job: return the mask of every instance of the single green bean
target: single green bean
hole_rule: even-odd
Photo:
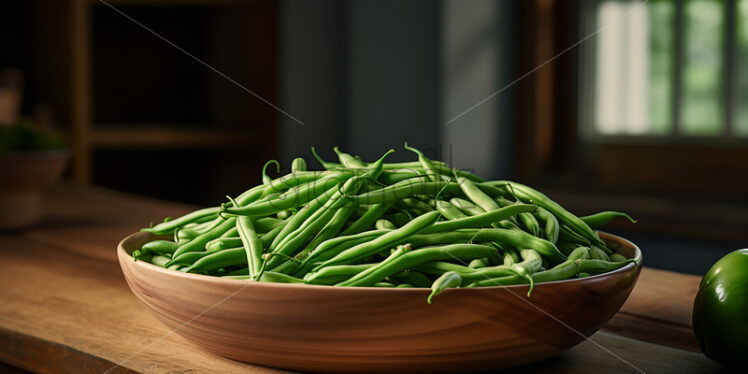
[[[591,215],[580,217],[580,219],[593,229],[597,228],[606,224],[610,222],[616,218],[621,217],[628,219],[632,223],[636,223],[637,221],[625,213],[614,211],[603,211]]]
[[[326,267],[319,270],[319,271],[307,273],[303,278],[306,283],[311,284],[331,285],[345,280],[375,265],[376,264],[370,263],[369,264],[349,265],[339,265]]]
[[[176,229],[188,223],[198,220],[207,216],[215,216],[221,211],[221,207],[213,207],[209,208],[200,209],[184,215],[178,218],[161,223],[150,228],[144,228],[140,230],[158,235],[163,235],[172,233]]]
[[[240,248],[227,249],[209,254],[197,260],[190,266],[188,271],[198,270],[199,271],[208,272],[227,267],[234,266],[247,266],[247,256],[244,248],[240,247]]]
[[[246,257],[250,276],[255,276],[260,273],[262,264],[263,245],[256,232],[254,226],[250,217],[246,216],[239,216],[236,221],[236,225]]]
[[[439,200],[436,203],[436,208],[443,216],[449,220],[455,220],[468,217],[469,216],[465,214],[460,210],[447,201]]]
[[[534,212],[537,208],[536,206],[527,204],[516,204],[486,212],[469,217],[447,221],[438,222],[420,232],[423,234],[443,232],[467,228],[480,228],[489,226],[492,224],[524,212]]]
[[[302,172],[307,171],[307,164],[304,158],[296,158],[292,161],[291,168],[291,172],[294,173]]]
[[[459,185],[463,193],[469,198],[471,202],[483,209],[484,211],[488,212],[500,209],[500,206],[492,198],[482,191],[471,181],[465,178],[457,178],[457,182]]]
[[[336,284],[340,286],[366,286],[374,284],[391,275],[427,262],[438,261],[451,260],[455,259],[463,261],[487,256],[497,250],[489,246],[474,244],[454,244],[443,246],[422,248],[406,252],[388,261],[386,260],[370,268],[343,282]]]
[[[178,247],[178,243],[172,241],[164,240],[155,240],[143,244],[141,247],[141,252],[144,254],[156,254],[171,257]]]
[[[334,152],[338,155],[339,160],[342,165],[348,168],[364,168],[367,166],[364,162],[357,158],[349,154],[342,152],[337,146],[333,148]]]
[[[431,287],[432,292],[430,294],[427,299],[427,303],[431,304],[433,298],[441,293],[448,288],[452,288],[459,287],[462,282],[463,282],[462,277],[459,273],[455,272],[447,272],[442,275],[434,281]]]
[[[397,229],[397,226],[396,226],[391,222],[385,219],[378,219],[375,224],[375,228],[378,230],[393,230]]]
[[[415,148],[408,146],[407,141],[404,145],[404,148],[416,154],[418,158],[418,161],[421,166],[426,172],[427,176],[433,181],[441,181],[443,178],[439,171],[433,163],[419,150]]]

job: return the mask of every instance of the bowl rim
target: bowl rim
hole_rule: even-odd
[[[363,290],[370,292],[410,292],[414,293],[431,292],[430,288],[403,288],[381,287],[351,287],[331,285],[318,285],[295,283],[264,282],[245,279],[235,279],[170,270],[144,261],[135,261],[124,247],[125,243],[141,236],[151,235],[155,238],[159,237],[149,232],[139,231],[126,236],[118,244],[117,253],[121,268],[124,268],[123,260],[128,259],[132,262],[133,266],[140,267],[145,271],[154,271],[168,276],[212,283],[231,285],[239,285],[263,287],[286,288],[321,289],[342,291]],[[643,256],[639,247],[631,241],[620,236],[601,231],[596,231],[608,239],[622,242],[634,248],[634,261],[613,271],[581,278],[575,278],[538,283],[534,285],[536,289],[545,285],[576,282],[583,283],[602,278],[609,277],[641,268],[643,263]],[[445,291],[472,292],[501,289],[518,290],[529,287],[529,284],[505,285],[449,289]]]

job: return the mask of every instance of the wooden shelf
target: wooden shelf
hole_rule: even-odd
[[[260,136],[258,132],[243,130],[226,130],[218,131],[204,126],[197,128],[154,126],[135,128],[130,126],[110,127],[98,125],[92,129],[91,141],[94,148],[103,149],[131,149],[136,148],[151,149],[155,148],[162,149],[167,148],[171,149],[188,148],[238,148],[256,145],[256,137]]]

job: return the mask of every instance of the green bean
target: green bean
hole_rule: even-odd
[[[377,204],[373,205],[358,219],[341,233],[342,236],[356,234],[364,231],[371,227],[378,219],[382,217],[385,212],[389,209],[392,204],[388,203],[389,204]]]
[[[637,221],[625,213],[613,211],[604,211],[590,215],[581,217],[578,217],[589,226],[593,229],[597,228],[606,224],[610,222],[616,218],[621,217],[628,219],[632,223],[636,223]]]
[[[413,267],[412,269],[426,274],[433,275],[440,275],[446,272],[453,271],[462,273],[471,271],[472,269],[465,266],[443,261],[434,261],[426,263]]]
[[[240,268],[226,272],[228,273],[225,274],[229,276],[234,275],[244,275],[248,276],[249,275],[249,271],[248,267],[242,267],[244,268]]]
[[[462,282],[462,277],[459,273],[455,272],[446,272],[434,281],[431,287],[432,292],[430,294],[427,298],[427,303],[430,304],[432,303],[432,298],[440,294],[448,288],[452,288],[459,287]]]
[[[487,259],[483,258],[479,258],[481,259],[475,259],[471,261],[467,266],[474,269],[481,268],[488,266]]]
[[[311,151],[314,157],[320,164],[324,169],[329,170],[338,168],[341,165],[324,161],[324,160],[318,155],[314,146],[311,146]]]
[[[433,210],[433,208],[427,204],[415,198],[409,197],[411,198],[405,198],[398,201],[397,205],[404,209],[408,209],[419,212],[419,215]]]
[[[578,247],[571,252],[567,258],[567,261],[575,261],[581,259],[586,259],[590,258],[590,249],[587,247]]]
[[[460,260],[470,260],[477,258],[484,257],[496,251],[495,249],[489,246],[474,244],[455,244],[444,246],[419,248],[419,249],[408,251],[390,260],[386,260],[368,269],[345,281],[337,284],[340,286],[365,286],[373,284],[391,275],[412,267],[425,263],[435,261],[451,260],[455,259]]]
[[[350,248],[338,254],[334,257],[317,266],[319,268],[332,265],[349,263],[375,254],[387,247],[396,244],[411,235],[433,224],[440,216],[439,212],[433,211],[416,218],[407,224],[395,230],[390,231],[369,242],[363,243]]]
[[[267,174],[267,167],[272,164],[276,164],[276,173],[280,173],[280,163],[276,160],[269,160],[263,165],[262,172],[262,181],[264,185],[272,182],[272,178],[270,178]]]
[[[276,227],[267,233],[262,235],[261,236],[260,238],[263,248],[269,248],[272,243],[277,236],[284,227],[285,225],[285,221],[284,223]]]
[[[511,191],[521,200],[526,203],[532,203],[546,209],[557,217],[560,222],[566,225],[579,234],[596,244],[601,244],[604,248],[604,244],[599,238],[595,232],[582,220],[565,209],[563,207],[540,192],[529,187],[515,182],[503,182],[506,185],[511,186]],[[502,182],[494,182],[493,185],[495,185]]]
[[[254,276],[260,273],[262,264],[263,245],[256,232],[251,219],[247,216],[239,216],[236,221],[236,225],[246,257],[250,276]]]
[[[308,243],[306,247],[295,256],[297,260],[303,260],[317,247],[324,242],[338,235],[343,225],[345,224],[356,208],[356,204],[349,203],[340,208],[331,219],[314,238],[311,242]]]
[[[418,158],[418,161],[423,169],[425,170],[428,177],[433,181],[441,181],[443,178],[439,171],[431,161],[419,150],[413,147],[409,147],[407,141],[404,145],[404,148],[416,154]]]
[[[244,248],[240,247],[241,248],[233,248],[211,253],[197,260],[190,266],[188,271],[196,270],[206,272],[212,271],[221,268],[232,266],[247,266],[247,256]]]
[[[563,261],[564,257],[553,244],[546,240],[541,238],[535,237],[523,231],[518,231],[492,228],[476,230],[464,229],[440,233],[420,233],[409,237],[406,241],[415,247],[426,245],[454,243],[467,243],[472,242],[479,243],[494,242],[499,244],[519,248],[533,248],[543,255],[548,257],[555,262]]]
[[[141,246],[141,252],[144,254],[157,254],[171,257],[178,247],[178,244],[172,241],[162,240],[155,240],[146,243]]]
[[[337,146],[333,148],[334,152],[338,155],[339,160],[342,165],[348,168],[364,168],[367,166],[364,162],[357,158],[349,154],[340,151]]]
[[[265,282],[278,283],[304,283],[304,281],[298,278],[293,277],[288,275],[274,272],[270,271],[264,271],[261,275],[259,281]],[[245,280],[254,280],[252,276],[246,275],[227,275],[222,278]]]
[[[205,244],[205,250],[210,251],[218,251],[229,248],[235,248],[241,246],[242,242],[240,237],[236,236],[237,237],[221,237],[214,239],[210,241]]]
[[[479,215],[486,212],[485,210],[471,202],[461,198],[452,198],[450,201],[451,204],[466,215],[470,216]]]
[[[601,260],[591,259],[581,259],[576,261],[579,267],[577,272],[597,273],[610,272],[616,270],[629,264],[630,263],[636,263],[635,259],[618,262],[614,262]]]
[[[612,253],[614,254],[610,255],[610,260],[615,262],[619,262],[626,261],[629,260],[624,256],[618,253]]]
[[[144,228],[140,230],[158,235],[163,235],[172,233],[176,229],[188,223],[193,222],[207,216],[212,216],[216,215],[221,211],[221,207],[214,207],[210,208],[206,208],[194,211],[178,218],[161,223],[150,228]]]
[[[450,203],[446,201],[438,200],[436,203],[436,208],[443,216],[449,220],[454,220],[469,217]]]
[[[535,236],[539,236],[540,232],[540,226],[538,221],[533,214],[529,213],[519,213],[516,218],[517,222],[529,233]],[[498,197],[494,199],[499,205],[503,207],[507,207],[517,203],[508,200],[502,197]],[[535,214],[538,214],[537,209]],[[546,237],[547,240],[551,238]]]
[[[289,174],[274,180],[267,184],[262,186],[261,197],[266,197],[274,193],[278,193],[286,191],[291,188],[310,183],[318,180],[324,177],[339,175],[348,173],[337,171],[325,171],[321,172],[298,172]],[[244,202],[239,196],[236,200],[241,205],[246,205],[252,201]]]
[[[351,203],[344,199],[345,194],[351,192],[355,193],[360,188],[364,177],[355,177],[346,181],[340,190],[334,192],[332,197],[318,210],[311,215],[298,229],[288,235],[286,240],[279,243],[276,248],[272,248],[272,252],[281,254],[285,256],[290,256],[297,252],[308,241],[322,229],[326,223],[332,219],[338,210],[343,206]],[[283,256],[278,256],[270,259],[267,264],[268,268],[272,269],[283,261]]]
[[[234,227],[225,232],[218,237],[221,238],[225,238],[234,237],[238,237],[238,232],[236,227]],[[206,246],[207,248],[207,243]]]
[[[607,253],[598,247],[594,245],[593,244],[590,248],[590,257],[593,259],[608,261],[610,261],[611,260]]]
[[[187,266],[191,265],[198,260],[210,254],[218,252],[212,251],[201,251],[197,252],[190,252],[184,253],[178,256],[174,257],[164,266],[168,268],[174,265]]]
[[[375,228],[378,230],[393,230],[397,229],[397,226],[396,226],[391,222],[385,219],[378,219],[375,224]]]
[[[328,191],[314,199],[303,207],[292,217],[284,222],[286,222],[284,226],[275,238],[268,248],[271,251],[275,250],[288,236],[291,233],[298,229],[312,215],[323,206],[333,196],[338,192],[338,186],[333,186]]]
[[[482,191],[471,181],[465,178],[457,178],[457,181],[461,189],[465,195],[469,198],[471,202],[483,209],[484,211],[488,212],[500,209],[500,207],[492,198]]]
[[[324,261],[333,257],[337,254],[343,251],[362,243],[368,242],[380,236],[384,235],[387,231],[375,230],[371,230],[360,233],[344,236],[335,237],[325,241],[315,248],[312,252],[304,261],[304,263],[310,262],[311,263]]]
[[[292,161],[291,168],[291,172],[294,173],[302,172],[307,171],[307,165],[305,159],[301,158],[296,158]]]
[[[459,194],[461,191],[459,184],[454,182],[427,182],[418,181],[410,183],[396,184],[374,191],[352,196],[348,196],[348,198],[360,204],[375,204],[394,203],[405,197],[424,194],[433,195],[439,193]],[[476,186],[482,190],[488,190],[495,189],[495,187],[485,184],[477,184]]]
[[[516,263],[520,262],[520,257],[518,251],[512,247],[510,247],[505,249],[505,255],[503,259],[503,263],[506,265],[512,265]]]
[[[397,281],[409,284],[414,287],[430,287],[432,281],[425,275],[417,271],[410,270],[406,270],[401,272],[394,274],[388,277]]]
[[[501,208],[469,217],[447,221],[438,222],[422,231],[421,234],[444,232],[458,229],[471,228],[480,228],[485,227],[497,222],[524,212],[532,212],[536,210],[536,206],[527,204],[515,204],[505,208]]]
[[[402,283],[398,285],[394,288],[415,288],[415,286],[411,284],[406,283]]]
[[[155,255],[151,258],[150,262],[155,265],[162,267],[164,267],[170,260],[170,258],[165,256],[159,255]]]
[[[383,170],[379,180],[382,183],[386,185],[391,185],[416,178],[420,178],[422,176],[418,172],[414,170],[403,169],[401,170]]]
[[[579,243],[588,246],[592,245],[592,243],[589,239],[574,231],[566,225],[562,224],[559,229],[559,240],[566,242]]]
[[[373,287],[378,287],[391,288],[395,288],[395,285],[392,283],[382,281],[384,282],[378,282],[373,285]]]
[[[340,265],[325,267],[316,272],[307,273],[304,277],[304,282],[311,284],[320,284],[329,285],[341,282],[375,265],[376,264],[370,263],[369,264],[349,265]]]
[[[236,219],[234,216],[226,219],[220,224],[211,230],[198,236],[180,247],[174,252],[173,257],[177,257],[183,253],[200,251],[204,250],[206,243],[218,237],[230,229],[235,226]]]

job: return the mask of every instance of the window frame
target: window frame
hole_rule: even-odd
[[[722,61],[721,88],[722,118],[721,131],[716,135],[687,135],[682,133],[681,119],[683,92],[683,65],[685,25],[685,10],[686,0],[672,0],[675,7],[673,17],[673,48],[670,113],[673,127],[667,134],[602,134],[595,130],[595,107],[593,103],[596,92],[595,81],[597,74],[596,67],[597,39],[593,35],[586,45],[582,45],[578,53],[579,59],[577,75],[578,95],[578,130],[580,141],[590,145],[618,144],[671,145],[696,146],[700,145],[715,146],[738,146],[748,144],[748,136],[735,134],[737,89],[736,85],[737,45],[737,0],[723,0],[724,24],[722,42]],[[579,0],[579,24],[578,35],[580,40],[599,30],[597,22],[597,8],[602,2],[615,1],[630,3],[641,3],[635,0]]]

